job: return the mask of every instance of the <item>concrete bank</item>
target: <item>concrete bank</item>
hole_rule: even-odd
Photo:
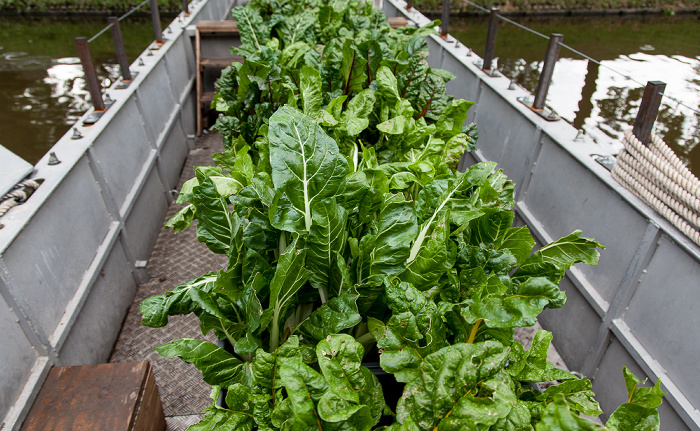
[[[191,4],[189,17],[180,16],[163,32],[167,41],[163,46],[139,57],[131,67],[138,74],[127,89],[109,89],[108,93],[115,102],[94,126],[84,127],[81,119],[76,126],[84,137],[73,140],[71,130],[51,148],[61,163],[49,165],[49,154],[38,162],[31,177],[45,181],[26,203],[10,210],[2,219],[0,234],[0,368],[0,414],[3,431],[18,429],[52,365],[98,364],[108,359],[139,282],[147,277],[145,266],[159,231],[186,156],[193,145],[195,122],[195,69],[193,40],[186,27],[202,19],[222,19],[229,16],[234,0],[202,0]]]
[[[593,388],[607,416],[627,399],[621,367],[627,366],[637,375],[661,380],[667,395],[660,409],[663,430],[700,429],[700,376],[697,372],[696,350],[700,342],[700,303],[697,299],[700,275],[700,248],[615,181],[608,170],[594,161],[597,156],[606,155],[604,150],[588,139],[576,140],[577,130],[563,121],[549,122],[516,100],[530,94],[520,88],[508,90],[510,81],[503,76],[491,77],[474,64],[479,58],[450,36],[445,40],[432,35],[428,39],[430,50],[428,61],[431,67],[449,70],[458,78],[448,84],[448,91],[456,97],[474,101],[468,120],[476,123],[479,131],[478,150],[463,157],[461,168],[483,160],[494,160],[516,184],[516,211],[520,224],[527,224],[540,244],[562,237],[577,229],[605,245],[599,265],[574,267],[560,284],[569,297],[564,309],[547,311],[539,318],[543,327],[554,333],[554,344],[570,369],[579,371],[593,380]],[[383,9],[388,16],[404,16],[419,25],[427,24],[430,20],[414,9],[406,12],[404,0],[384,0]]]

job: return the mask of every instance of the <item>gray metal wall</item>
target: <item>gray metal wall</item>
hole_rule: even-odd
[[[194,75],[195,70],[192,34],[185,29],[199,20],[228,18],[235,0],[202,0],[191,4],[191,16],[176,20],[163,32],[168,42],[150,55],[143,54],[131,67],[139,73],[127,90],[110,89],[108,93],[116,102],[95,125],[85,128],[80,120],[77,125],[84,138],[72,141],[72,130],[60,139],[52,149],[60,160],[60,165],[48,166],[48,155],[35,166],[32,178],[44,180],[43,184],[25,204],[14,208],[3,217],[0,233],[0,417],[4,417],[1,430],[18,429],[51,366],[101,363],[107,360],[139,282],[147,277],[139,262],[148,259],[176,185],[182,165],[193,142],[195,124]]]
[[[468,120],[476,123],[479,131],[478,150],[464,157],[463,166],[486,160],[494,160],[516,184],[517,213],[520,224],[527,224],[540,243],[549,242],[581,228],[584,236],[595,238],[606,247],[597,266],[579,265],[570,270],[561,285],[569,297],[563,309],[545,311],[539,319],[543,327],[554,333],[554,344],[571,369],[580,371],[593,380],[593,388],[606,416],[627,399],[622,370],[625,365],[639,376],[660,379],[667,395],[660,409],[663,430],[700,429],[700,377],[696,359],[700,349],[700,248],[611,178],[611,174],[594,160],[596,155],[605,154],[605,150],[589,140],[575,141],[577,131],[564,121],[549,122],[535,114],[515,99],[530,94],[521,89],[508,90],[509,80],[504,77],[490,77],[473,64],[479,58],[451,37],[446,41],[435,36],[429,38],[430,54],[428,61],[431,67],[447,69],[458,77],[448,84],[448,91],[456,97],[474,101]],[[421,26],[430,21],[415,10],[407,12],[403,0],[384,0],[383,10],[389,16],[404,16]]]

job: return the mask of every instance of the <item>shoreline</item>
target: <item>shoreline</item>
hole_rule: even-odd
[[[499,15],[514,17],[575,17],[598,16],[652,16],[675,15],[698,15],[700,18],[700,9],[683,7],[670,11],[663,8],[637,8],[615,9],[557,9],[553,8],[549,9],[521,10],[499,10]],[[450,17],[485,17],[489,14],[475,8],[470,8],[474,11],[467,11],[463,10],[455,11],[451,11]],[[421,10],[419,6],[417,8],[425,16],[432,19],[439,19],[442,15],[442,10]]]

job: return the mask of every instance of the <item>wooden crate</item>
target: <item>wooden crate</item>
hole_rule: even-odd
[[[83,430],[118,431],[164,431],[166,425],[159,395],[152,369],[147,361],[52,368],[29,413],[20,430],[27,431],[79,431]]]

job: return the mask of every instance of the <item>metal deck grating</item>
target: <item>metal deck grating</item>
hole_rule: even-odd
[[[161,230],[146,268],[151,280],[139,286],[111,355],[110,362],[117,362],[149,360],[153,368],[169,430],[183,430],[199,420],[199,412],[210,405],[210,386],[202,381],[201,373],[194,367],[176,358],[172,359],[161,358],[154,350],[154,346],[166,343],[179,338],[203,338],[195,315],[171,317],[167,327],[154,329],[142,326],[139,305],[140,301],[152,295],[163,293],[209,271],[218,270],[227,265],[227,257],[212,253],[204,244],[197,242],[195,226],[176,235],[170,230]],[[196,148],[190,152],[184,165],[178,186],[178,192],[183,183],[194,176],[192,166],[212,165],[212,153],[224,151],[220,135],[204,135],[197,139]],[[169,207],[163,224],[183,206],[174,203]],[[205,339],[216,343],[215,337],[211,334]]]

